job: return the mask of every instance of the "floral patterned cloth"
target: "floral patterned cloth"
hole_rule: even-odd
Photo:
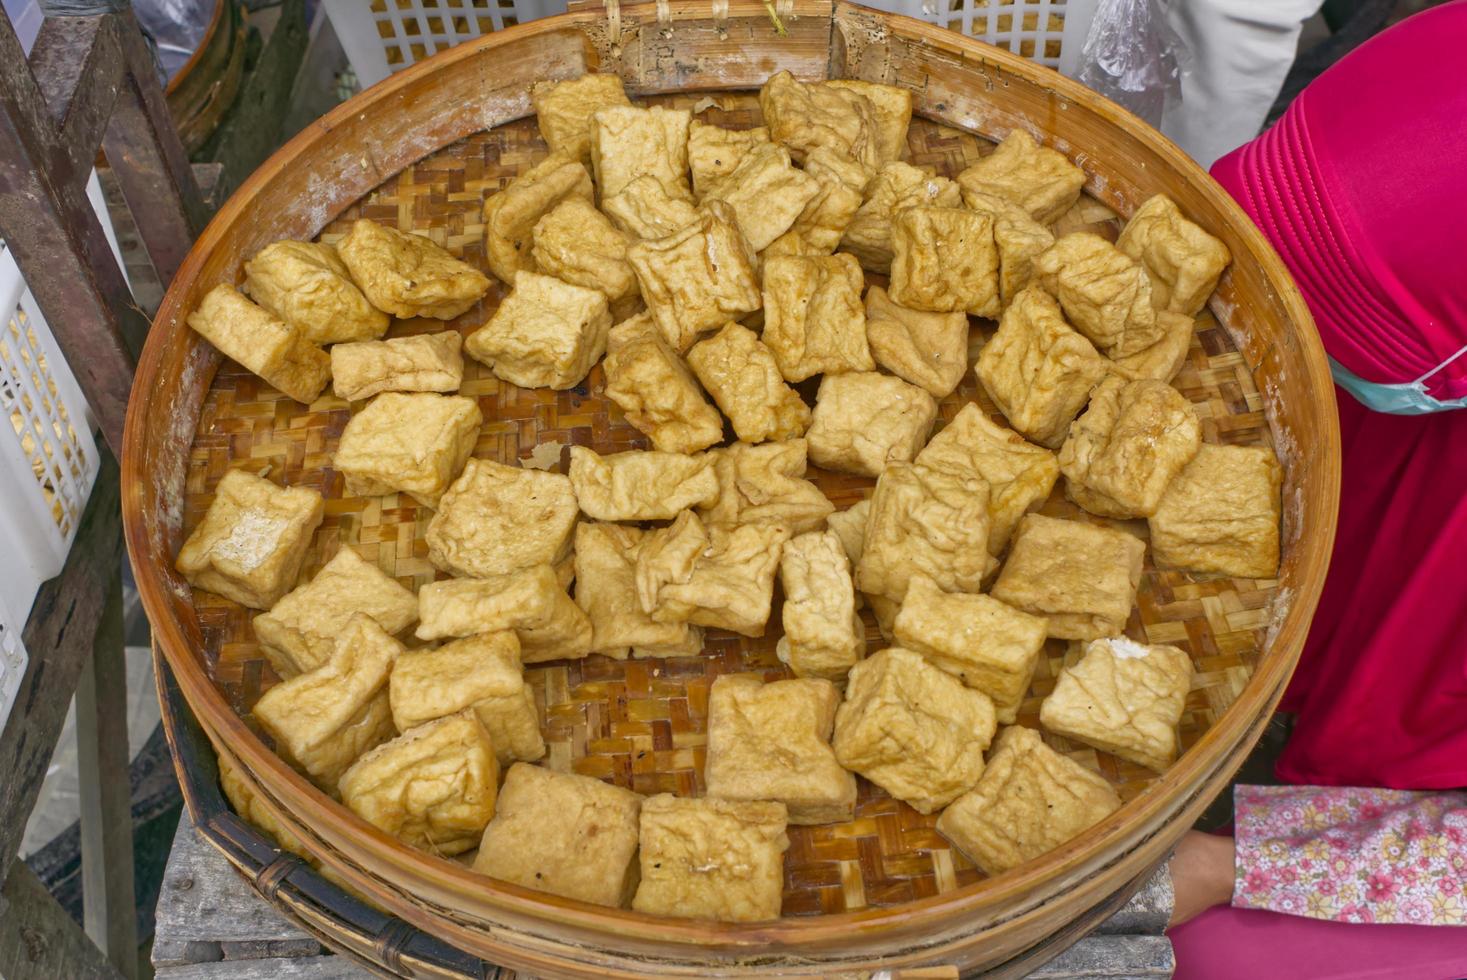
[[[1234,790],[1236,855],[1233,907],[1259,909],[1332,921],[1432,925],[1467,925],[1467,792],[1414,792],[1370,788],[1238,785]]]

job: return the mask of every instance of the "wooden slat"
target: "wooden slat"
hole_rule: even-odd
[[[48,17],[43,23],[30,53],[30,65],[57,133],[56,151],[66,159],[68,168],[53,175],[60,184],[85,179],[91,167],[118,93],[123,64],[115,18],[94,16],[90,17]]]
[[[9,980],[119,980],[121,976],[48,892],[25,863],[17,862],[0,890],[5,905],[0,917],[0,975]]]

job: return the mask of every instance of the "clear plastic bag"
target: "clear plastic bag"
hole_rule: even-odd
[[[1076,77],[1079,81],[1127,109],[1154,126],[1159,125],[1167,105],[1180,99],[1182,74],[1187,58],[1184,44],[1166,20],[1162,3],[1157,0],[1099,0],[1083,49]]]

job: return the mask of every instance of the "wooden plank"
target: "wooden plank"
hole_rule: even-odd
[[[48,17],[42,25],[31,51],[30,66],[57,132],[55,151],[66,159],[67,169],[54,175],[59,184],[84,180],[91,169],[108,119],[116,100],[123,64],[115,17]]]
[[[4,914],[0,914],[0,975],[9,980],[120,980],[121,976],[85,934],[47,892],[35,875],[24,863],[16,862],[0,892],[5,900]]]
[[[308,959],[278,959],[231,961],[162,967],[155,971],[156,980],[363,980],[373,975],[346,958],[338,956],[321,956]]]
[[[95,637],[92,658],[82,672],[76,693],[76,705],[84,923],[86,932],[128,980],[136,980],[139,967],[137,921],[134,885],[126,677],[120,568],[114,571],[108,599]]]

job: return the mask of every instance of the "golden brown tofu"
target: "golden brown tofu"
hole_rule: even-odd
[[[436,647],[401,652],[393,669],[388,689],[392,719],[397,731],[404,732],[435,719],[472,709],[489,735],[500,767],[507,766],[516,760],[533,761],[545,756],[545,749],[533,690],[525,681],[517,636],[511,630],[478,634]]]
[[[450,330],[439,333],[389,339],[384,341],[368,341],[336,344],[329,350],[334,395],[350,402],[364,400],[385,391],[450,393],[458,391],[462,384],[464,361],[461,353],[462,337],[457,331]]]
[[[358,286],[375,307],[398,317],[427,317],[448,320],[466,312],[488,291],[490,280],[483,273],[457,258],[425,236],[406,233],[360,218],[337,246],[337,251]]]
[[[989,486],[989,552],[996,557],[1003,551],[1023,514],[1040,507],[1049,496],[1059,475],[1059,465],[1053,452],[1028,442],[1020,434],[996,424],[974,403],[969,403],[931,439],[915,460],[918,464],[983,479]]]
[[[967,686],[988,695],[993,702],[999,723],[1012,724],[1033,677],[1046,639],[1046,622],[985,595],[944,592],[926,575],[914,574],[892,628],[897,645],[917,652],[934,665],[959,678]]]
[[[688,157],[694,194],[701,201],[715,183],[735,171],[750,151],[761,145],[770,145],[769,129],[761,127],[744,130],[732,130],[704,123],[695,118],[691,122],[688,140]]]
[[[937,414],[937,403],[926,391],[893,377],[871,371],[824,375],[807,437],[811,459],[822,468],[874,477],[879,476],[892,461],[910,462],[925,443]]]
[[[515,273],[513,289],[484,326],[470,335],[464,345],[467,354],[488,366],[497,377],[524,388],[550,387],[561,391],[579,384],[604,352],[611,318],[605,293],[570,284],[549,276],[522,271]]]
[[[589,200],[577,197],[563,201],[534,225],[532,258],[538,271],[576,286],[601,291],[612,302],[635,296],[638,291],[635,275],[625,257],[631,239],[613,225]]]
[[[490,738],[472,710],[466,710],[413,729],[365,754],[342,777],[340,783],[341,801],[358,816],[407,845],[448,858],[474,848],[494,813],[499,769]]]
[[[1096,351],[1089,341],[1066,323],[1056,302],[1042,288],[1032,286],[1022,291],[1003,313],[999,329],[985,345],[976,364],[976,374],[983,387],[1015,429],[1034,442],[1051,450],[1061,447],[1076,414],[1085,406],[1091,390],[1111,371],[1110,363]]]
[[[1136,353],[1159,341],[1164,333],[1152,304],[1150,281],[1142,267],[1101,237],[1084,231],[1063,236],[1033,261],[1038,281],[1057,299],[1068,321],[1109,356],[1122,357]]]
[[[934,812],[974,786],[983,772],[983,754],[997,729],[993,705],[987,695],[970,688],[910,650],[890,647],[855,665],[849,673],[845,699],[836,714],[833,744],[837,758],[844,767],[858,773],[925,815]]]
[[[220,480],[204,518],[189,536],[177,556],[175,567],[194,587],[221,595],[252,609],[269,609],[294,586],[313,535],[324,517],[324,505],[320,493],[303,487],[285,488],[242,470],[229,470]]]
[[[584,522],[577,525],[575,541],[575,601],[586,614],[592,625],[591,651],[624,660],[629,654],[671,656],[701,649],[701,636],[692,638],[694,628],[685,623],[665,623],[654,620],[639,604],[636,587],[637,558],[648,532],[640,528],[617,524]]]
[[[848,91],[865,97],[871,104],[875,114],[875,140],[877,147],[877,166],[898,160],[906,153],[907,135],[912,113],[912,92],[902,87],[857,80],[834,79],[823,83],[825,87]]]
[[[708,694],[707,748],[705,779],[708,797],[742,801],[774,800],[786,805],[789,824],[819,824],[850,820],[854,816],[856,785],[854,776],[839,765],[829,742],[840,695],[831,681],[812,678],[783,680],[766,684],[757,674],[735,674],[716,677]]]
[[[623,409],[630,424],[647,435],[655,448],[662,452],[695,453],[723,440],[722,418],[706,398],[690,370],[655,327],[649,314],[641,314],[614,327],[609,335],[607,356],[604,363],[605,395]]]
[[[716,335],[695,345],[687,354],[688,362],[700,382],[732,424],[739,439],[748,442],[781,441],[800,437],[810,423],[811,411],[797,393],[785,383],[774,355],[752,330],[731,321]]]
[[[284,759],[309,776],[326,791],[335,795],[340,778],[362,755],[396,735],[387,694],[388,678],[403,647],[368,616],[358,613],[339,634],[330,658],[323,665],[271,687],[257,700],[252,713]]]
[[[654,320],[665,339],[680,353],[685,352],[701,334],[760,307],[761,299],[754,269],[755,256],[736,224],[733,211],[723,202],[712,202],[699,213],[698,221],[665,238],[641,242],[629,248],[628,257],[636,274],[643,297]]]
[[[999,280],[1001,304],[1006,307],[1021,290],[1035,279],[1034,259],[1054,244],[1054,236],[1045,226],[1033,220],[1023,208],[995,195],[965,190],[963,194],[964,204],[969,208],[989,215],[993,221],[993,238],[999,255]]]
[[[1076,203],[1085,181],[1084,173],[1056,150],[1039,146],[1027,132],[1015,128],[992,152],[958,175],[957,181],[965,190],[991,194],[1019,205],[1041,224],[1050,224]]]
[[[618,228],[632,237],[643,240],[659,239],[669,236],[699,221],[699,212],[689,200],[671,195],[654,176],[642,176],[631,181],[618,194],[602,197],[601,208]]]
[[[1031,513],[1022,519],[1014,536],[1011,552],[989,594],[1022,611],[1046,618],[1050,638],[1089,640],[1121,633],[1133,607],[1141,575],[1145,543],[1125,532]]]
[[[686,110],[668,109],[664,107],[611,106],[597,111],[591,116],[590,132],[591,156],[597,189],[603,199],[618,193],[637,177],[650,176],[655,178],[671,196],[689,199],[687,146],[691,114]]]
[[[780,565],[780,580],[785,597],[782,612],[784,635],[777,643],[777,654],[796,676],[843,680],[848,670],[864,656],[865,630],[856,611],[856,597],[852,577],[852,567],[839,535],[834,530],[810,531],[792,538],[785,546]]]
[[[231,285],[220,283],[206,294],[195,311],[188,316],[188,325],[213,344],[218,350],[296,401],[309,404],[317,398],[330,377],[330,360],[326,352],[311,342],[298,330],[250,301]]]
[[[1202,310],[1223,272],[1231,261],[1231,254],[1226,245],[1183,216],[1175,203],[1167,195],[1159,194],[1149,199],[1133,213],[1116,243],[1120,251],[1142,264],[1151,280],[1153,304],[1159,309],[1194,317]]]
[[[969,327],[967,316],[962,312],[937,313],[910,309],[894,302],[884,288],[874,285],[866,291],[865,304],[866,333],[870,351],[876,363],[904,380],[920,387],[936,398],[943,398],[955,390],[968,366],[967,358]]]
[[[857,259],[847,254],[824,256],[770,256],[762,267],[764,318],[762,341],[772,352],[784,379],[796,383],[817,374],[834,374],[850,371],[873,371],[875,366],[868,347],[865,314],[861,299],[864,277]]]
[[[816,180],[793,166],[788,149],[765,141],[749,149],[732,172],[711,181],[701,196],[705,204],[720,200],[730,207],[740,230],[754,251],[761,251],[791,227],[821,186]]]
[[[997,739],[982,776],[973,790],[954,801],[939,817],[936,829],[986,873],[994,876],[1057,848],[1121,807],[1119,796],[1103,777],[1047,747],[1035,730],[1016,726],[1005,729]]]
[[[779,918],[782,896],[784,851],[788,848],[785,807],[779,803],[680,798],[663,794],[644,799],[640,816],[641,879],[632,906],[637,911],[653,915],[732,921],[759,921]]]
[[[577,78],[563,81],[537,81],[531,86],[530,95],[540,132],[552,152],[565,154],[589,163],[591,151],[590,129],[592,116],[600,109],[630,105],[620,76],[612,73],[587,73]]]
[[[789,230],[769,245],[764,252],[765,257],[777,255],[831,255],[838,246],[847,227],[864,200],[864,189],[874,175],[872,170],[843,153],[820,146],[806,155],[803,171],[819,183],[819,188]]]
[[[759,101],[764,120],[774,141],[788,147],[796,160],[803,162],[809,152],[821,147],[844,153],[873,169],[881,163],[881,135],[875,107],[863,94],[846,88],[836,88],[823,83],[802,83],[787,71],[780,71],[769,78],[760,91]]]
[[[1134,354],[1113,359],[1117,372],[1124,377],[1132,379],[1151,379],[1170,383],[1176,376],[1186,361],[1196,325],[1192,317],[1164,310],[1157,312],[1158,323],[1164,330],[1162,337],[1153,344]]]
[[[635,450],[602,456],[585,447],[571,446],[569,476],[581,511],[597,521],[635,521],[670,520],[683,510],[712,504],[719,497],[719,482],[710,456]]]
[[[462,471],[475,444],[483,418],[475,398],[425,393],[385,392],[373,399],[346,424],[331,462],[335,470],[343,475],[347,494],[354,496],[379,496],[403,491],[426,506],[435,507],[447,488]]]
[[[923,206],[955,208],[961,205],[961,190],[954,182],[905,163],[895,162],[883,166],[867,184],[864,201],[850,221],[841,240],[841,247],[857,257],[865,269],[881,274],[889,273],[893,258],[893,226],[899,212],[908,208]]]
[[[291,591],[272,606],[269,611],[253,617],[253,629],[274,671],[284,679],[321,666],[330,656],[338,636],[354,615],[361,613],[375,620],[389,635],[399,635],[417,620],[417,596],[344,545],[310,582]]]
[[[526,888],[613,908],[629,904],[638,883],[637,853],[641,796],[591,777],[518,763],[509,769],[497,799],[495,816],[485,831],[472,870]]]
[[[372,305],[352,281],[348,270],[332,246],[324,243],[284,240],[267,245],[245,263],[244,292],[259,305],[278,316],[315,344],[373,340],[382,336],[388,329],[390,318]]]
[[[897,605],[901,603],[914,573],[926,574],[946,591],[978,592],[994,563],[987,550],[989,486],[980,477],[894,461],[879,477],[872,499],[862,556],[857,568],[856,586],[869,597],[880,596]]]
[[[1201,425],[1191,404],[1166,382],[1148,380],[1128,382],[1112,375],[1094,390],[1088,408],[1074,423],[1057,459],[1067,481],[1067,496],[1083,508],[1098,515],[1120,518],[1146,517],[1154,513],[1166,488],[1179,471],[1195,456],[1201,443]]]
[[[733,631],[748,636],[763,636],[770,612],[775,577],[784,545],[791,533],[780,525],[761,524],[704,526],[692,512],[684,512],[672,526],[652,531],[637,559],[638,597],[644,611],[658,622],[681,622]]]
[[[834,507],[816,485],[804,477],[807,470],[807,442],[801,439],[752,445],[742,442],[709,451],[719,483],[719,495],[713,503],[701,509],[703,521],[710,524],[777,524],[799,533],[817,528]]]
[[[534,228],[541,219],[563,202],[578,199],[590,203],[594,202],[594,189],[590,176],[580,159],[572,155],[553,153],[510,181],[504,188],[485,199],[483,209],[486,261],[492,273],[506,283],[512,283],[516,272],[536,270],[532,253]]]
[[[514,573],[486,578],[457,578],[430,583],[419,589],[420,621],[416,634],[419,639],[434,640],[510,630],[518,637],[521,661],[526,664],[559,659],[578,659],[587,656],[592,640],[592,627],[588,618],[566,593],[552,565],[537,565]]]
[[[1198,453],[1169,485],[1149,523],[1154,559],[1158,565],[1253,579],[1276,579],[1280,557],[1280,493],[1282,474],[1277,458],[1267,446],[1216,446],[1203,444]]]
[[[1040,722],[1048,730],[1084,743],[1162,773],[1175,760],[1179,750],[1178,727],[1194,672],[1188,654],[1174,646],[1141,644],[1121,636],[1090,641],[1080,662],[1061,671],[1053,691],[1041,705]]]
[[[910,307],[935,312],[960,312],[996,319],[1000,311],[997,250],[993,238],[993,221],[988,215],[962,208],[912,207],[896,213],[892,233],[893,259],[891,267],[890,290],[894,300]]]
[[[569,479],[564,475],[502,464],[491,460],[473,459],[445,494],[425,533],[429,560],[438,568],[457,576],[484,577],[506,574],[541,564],[555,565],[567,557],[579,508]]]
[[[828,528],[836,534],[853,570],[859,564],[864,550],[864,544],[871,503],[870,498],[864,499],[844,510],[834,511],[827,516],[826,521]]]

